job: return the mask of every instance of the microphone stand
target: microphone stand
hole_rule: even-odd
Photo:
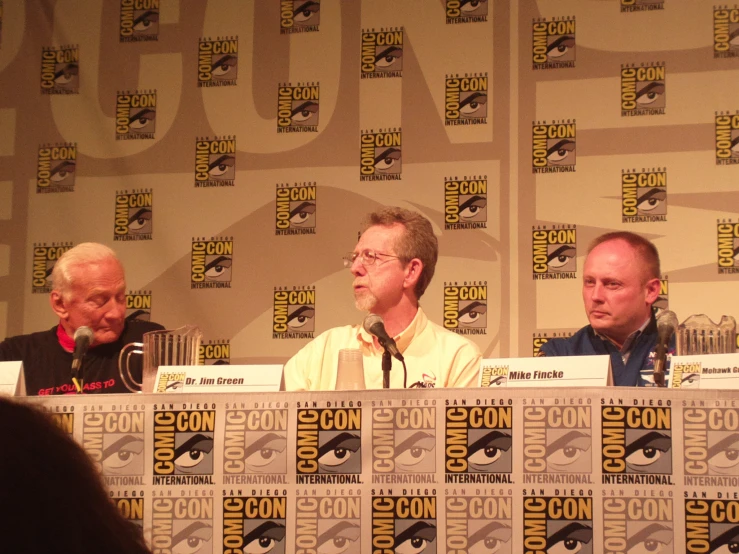
[[[382,358],[383,384],[383,389],[390,389],[390,373],[392,366],[392,357],[390,353],[386,350],[384,350]]]

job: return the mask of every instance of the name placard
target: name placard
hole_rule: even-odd
[[[739,390],[739,352],[731,354],[694,355],[684,356],[672,356],[670,366],[670,374],[668,378],[667,386],[671,388]]]
[[[530,358],[482,359],[479,387],[554,387],[605,386],[609,385],[610,362],[609,355],[597,356],[535,357]]]
[[[9,362],[0,362],[0,394],[15,396],[25,396],[26,394],[22,362],[18,361],[13,361]]]
[[[179,393],[222,392],[278,392],[282,373],[283,365],[219,365],[197,366],[160,366],[158,370],[153,393],[166,393],[175,392]]]

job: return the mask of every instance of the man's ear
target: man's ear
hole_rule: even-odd
[[[655,278],[649,280],[646,285],[646,301],[650,306],[658,299],[661,289],[661,283],[660,279]]]
[[[405,272],[404,287],[407,288],[415,289],[416,284],[420,278],[423,268],[423,263],[419,258],[414,258],[406,265]]]
[[[59,291],[53,290],[50,295],[50,303],[53,311],[60,319],[65,320],[69,317],[69,314],[64,299]]]

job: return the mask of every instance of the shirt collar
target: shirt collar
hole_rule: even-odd
[[[407,328],[392,338],[396,343],[398,350],[402,353],[406,350],[416,335],[417,335],[426,327],[428,320],[420,306],[419,306],[416,314],[410,323]],[[364,330],[363,326],[360,325],[357,334],[357,338],[367,346],[374,346],[373,336]]]
[[[651,314],[642,325],[628,336],[620,349],[620,353],[624,356],[628,355],[635,344],[637,339],[644,331],[649,324],[651,320]],[[594,330],[596,336],[600,338],[608,341],[613,344],[613,342],[609,337]]]
[[[57,327],[57,338],[59,343],[64,350],[68,352],[73,352],[75,347],[75,342],[73,338],[68,335],[60,323]]]

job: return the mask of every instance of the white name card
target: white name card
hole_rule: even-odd
[[[283,365],[208,365],[206,366],[159,366],[154,386],[154,393],[166,393],[175,392],[179,393],[220,392],[275,392],[279,390]]]
[[[610,370],[610,359],[608,355],[598,356],[536,357],[528,358],[482,359],[479,386],[484,387],[558,387],[607,386],[610,382],[609,378]]]
[[[667,387],[672,388],[699,389],[711,389],[734,390],[739,389],[739,353],[730,354],[697,355],[681,356],[671,356],[670,373],[668,377]]]
[[[25,396],[26,393],[22,362],[18,361],[13,361],[9,362],[0,362],[0,394],[12,396]]]

